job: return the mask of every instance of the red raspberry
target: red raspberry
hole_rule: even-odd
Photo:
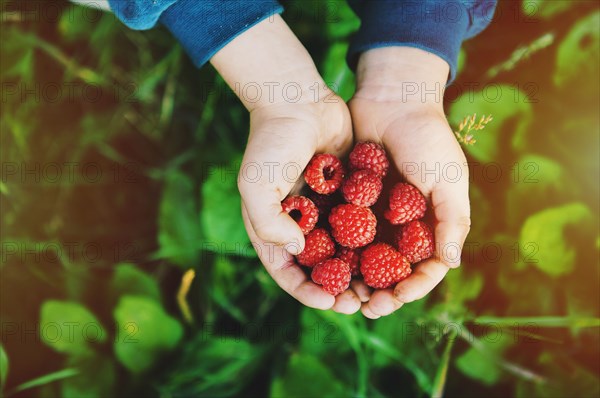
[[[378,199],[383,187],[383,184],[381,180],[376,174],[369,170],[358,170],[351,173],[349,177],[345,181],[342,186],[342,192],[346,201],[353,204],[364,207],[371,207]]]
[[[347,263],[349,265],[352,276],[356,276],[360,275],[360,257],[362,249],[350,249],[346,247],[340,247],[336,253],[336,257]]]
[[[434,245],[434,239],[433,234],[428,225],[421,221],[414,220],[401,228],[397,234],[396,239],[398,250],[411,263],[416,263],[426,259],[433,255]]]
[[[335,296],[347,290],[349,286],[351,278],[351,273],[348,264],[339,259],[333,258],[320,263],[314,267],[311,274],[312,280],[316,283],[321,285],[324,291]]]
[[[369,286],[379,289],[384,289],[390,287],[408,277],[412,271],[408,260],[391,246],[384,243],[376,243],[366,248],[362,253],[360,270],[363,275],[365,283]]]
[[[315,226],[318,220],[319,216],[318,210],[314,203],[308,198],[301,196],[293,196],[285,199],[282,203],[282,209],[290,215],[298,224],[304,235],[308,234]]]
[[[413,220],[421,218],[425,214],[426,208],[426,201],[424,197],[417,188],[412,185],[405,183],[398,183],[392,188],[389,199],[389,209],[385,211],[384,217],[395,225],[408,223]]]
[[[334,208],[329,215],[329,220],[332,230],[332,234],[336,241],[342,245],[352,249],[364,246],[372,242],[375,236],[376,232],[377,219],[370,209],[350,204],[343,204]]]
[[[356,144],[349,156],[349,166],[351,170],[359,170],[366,169],[371,171],[381,178],[385,177],[389,167],[389,163],[384,149],[381,145],[371,142],[361,142]]]
[[[312,190],[320,194],[330,194],[336,191],[341,185],[344,175],[344,169],[340,160],[335,156],[331,154],[320,154],[313,157],[307,166],[304,172],[304,176],[305,180]]]
[[[300,264],[310,267],[312,267],[321,262],[332,257],[335,253],[335,244],[326,230],[321,228],[316,228],[305,237],[305,247],[303,251],[295,257]]]
[[[343,203],[343,200],[338,190],[332,194],[328,195],[323,195],[312,191],[307,195],[313,202],[316,206],[319,212],[320,218],[326,221],[328,215],[333,207]]]

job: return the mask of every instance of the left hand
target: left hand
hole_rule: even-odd
[[[433,257],[419,264],[408,278],[397,284],[395,288],[375,291],[368,302],[363,303],[361,309],[364,315],[371,318],[389,315],[404,304],[424,297],[443,279],[449,269],[460,265],[460,253],[470,227],[470,210],[468,194],[469,177],[466,159],[445,117],[442,104],[443,92],[448,74],[448,64],[437,56],[418,49],[406,47],[387,47],[370,50],[362,54],[357,70],[357,93],[349,104],[356,141],[373,141],[382,144],[390,157],[390,161],[408,182],[416,186],[431,203],[435,220],[435,251]]]
[[[275,15],[258,23],[231,41],[212,57],[211,62],[236,93],[250,113],[250,134],[240,169],[238,185],[242,200],[242,214],[249,237],[267,271],[281,288],[306,306],[349,314],[358,311],[370,292],[364,283],[356,280],[347,291],[334,297],[312,282],[292,257],[304,248],[305,242],[302,232],[294,220],[282,210],[281,202],[289,194],[294,194],[299,182],[303,181],[301,172],[315,153],[332,153],[340,157],[350,149],[352,138],[350,114],[344,101],[328,90],[309,54],[279,15]],[[238,87],[253,87],[258,89],[247,94]]]

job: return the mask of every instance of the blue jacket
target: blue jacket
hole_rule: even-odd
[[[349,65],[354,68],[361,52],[378,47],[404,45],[423,49],[441,57],[451,66],[450,82],[455,78],[458,54],[463,41],[481,32],[491,21],[497,0],[456,0],[452,1],[432,0],[411,1],[403,0],[349,0],[350,5],[361,20],[361,27],[352,40],[348,54]],[[180,42],[197,66],[203,65],[219,50],[235,37],[257,23],[284,10],[276,0],[109,0],[112,9],[119,19],[132,29],[143,30],[152,28],[159,22],[166,26]]]

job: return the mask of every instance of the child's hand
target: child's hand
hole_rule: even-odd
[[[376,291],[367,302],[362,305],[362,311],[365,316],[373,318],[390,314],[404,304],[424,297],[441,281],[449,269],[460,265],[460,253],[470,225],[470,211],[468,193],[468,170],[465,157],[446,120],[442,105],[443,90],[448,76],[448,64],[440,58],[422,50],[406,47],[387,47],[367,51],[361,57],[357,70],[358,90],[350,104],[350,108],[357,141],[373,141],[382,143],[399,171],[431,201],[434,210],[436,251],[434,257],[421,263],[409,278],[401,282],[393,289]],[[437,97],[432,91],[437,89]]]
[[[243,215],[248,233],[264,265],[275,281],[288,293],[307,306],[323,309],[333,308],[336,312],[353,313],[360,309],[361,300],[367,300],[369,291],[363,284],[354,284],[352,289],[334,297],[324,292],[321,287],[312,283],[295,261],[290,253],[296,254],[304,246],[304,238],[298,226],[286,213],[282,213],[280,202],[294,189],[296,179],[303,180],[302,171],[315,153],[331,153],[340,156],[349,150],[352,138],[349,113],[343,101],[336,97],[336,103],[328,104],[284,105],[257,110],[251,114],[251,131],[238,182],[243,201]],[[273,173],[270,181],[267,167],[260,167],[264,177],[255,182],[255,166],[272,164]],[[248,168],[248,176],[244,175],[244,168]]]
[[[265,20],[239,36],[215,55],[211,61],[232,88],[254,87],[254,90],[242,91],[238,95],[250,112],[250,133],[238,180],[238,184],[242,199],[242,212],[246,228],[260,258],[270,275],[288,293],[307,306],[352,314],[360,309],[361,302],[368,299],[368,289],[362,284],[336,297],[329,295],[307,277],[291,255],[299,253],[304,248],[304,237],[296,223],[287,213],[282,212],[281,201],[304,181],[302,171],[316,152],[332,153],[339,156],[349,151],[352,141],[350,114],[345,103],[327,89],[309,55],[278,15],[271,21]],[[257,87],[260,93],[257,99]]]

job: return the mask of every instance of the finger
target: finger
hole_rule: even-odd
[[[252,209],[247,216],[257,237],[264,242],[268,242],[283,248],[291,254],[296,255],[303,251],[305,243],[304,236],[298,225],[287,213],[283,211],[280,203],[258,204],[258,207],[255,199],[259,199],[255,194],[254,199],[248,201],[244,200],[242,202],[247,209]],[[265,202],[269,200],[264,196]]]
[[[351,288],[355,293],[361,302],[367,302],[369,299],[371,295],[371,289],[361,280],[353,280],[351,283]]]
[[[386,316],[392,313],[401,307],[404,303],[398,300],[394,295],[394,289],[383,289],[381,290],[376,290],[372,295],[368,303],[369,310],[374,314],[380,316]]]
[[[356,312],[360,309],[361,302],[355,293],[350,289],[336,296],[335,305],[331,308],[336,312],[344,314],[352,314]]]
[[[394,294],[397,300],[404,303],[408,303],[422,298],[430,292],[444,277],[450,269],[443,263],[434,259],[430,259],[418,265],[413,273],[406,279],[398,283],[394,290]],[[372,302],[373,298],[369,301]]]
[[[303,170],[315,151],[315,144],[309,139],[310,135],[303,139],[302,126],[290,127],[284,118],[259,122],[259,129],[251,133],[241,166],[238,178],[238,186],[252,226],[258,237],[265,241],[283,245],[294,242],[303,250],[304,240],[303,235],[297,224],[287,213],[282,211],[281,202],[290,192],[297,180],[301,178]]]
[[[435,257],[447,266],[453,268],[460,266],[462,248],[470,229],[470,206],[468,194],[468,184],[462,180],[455,183],[446,182],[441,183],[434,187],[432,194],[432,203],[436,220],[435,233],[436,246]]]
[[[361,307],[361,311],[364,316],[370,319],[376,319],[380,318],[380,316],[373,313],[369,308],[369,307],[368,303],[363,303]]]
[[[253,229],[248,217],[248,213],[244,206],[242,206],[243,219],[250,239],[258,255],[266,270],[280,287],[289,294],[303,304],[309,307],[320,309],[329,309],[335,304],[335,297],[325,292],[322,288],[311,282],[303,271],[295,262],[294,258],[280,246],[261,240]]]

